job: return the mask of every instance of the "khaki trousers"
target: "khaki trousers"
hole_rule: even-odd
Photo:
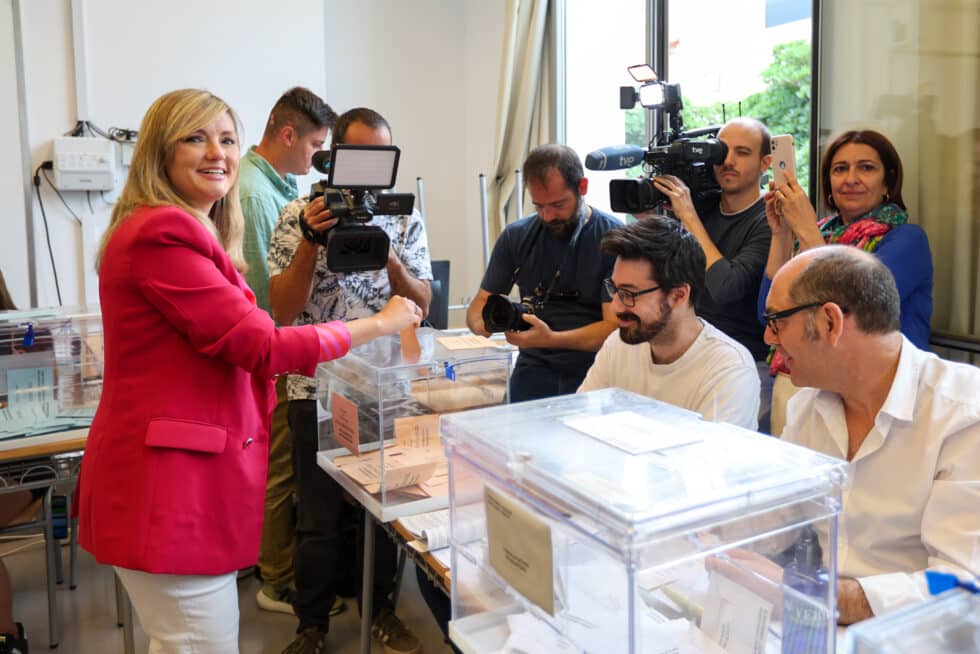
[[[269,449],[269,462],[263,526],[258,563],[260,573],[265,583],[279,590],[293,585],[293,559],[296,523],[293,496],[295,489],[295,480],[292,461],[292,439],[287,418],[286,375],[281,375],[276,382],[277,402],[272,418]]]

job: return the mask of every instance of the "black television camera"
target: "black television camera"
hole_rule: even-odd
[[[385,267],[388,257],[390,239],[381,227],[366,224],[376,215],[400,215],[411,214],[414,206],[414,195],[407,193],[374,193],[379,190],[392,188],[395,184],[400,150],[395,146],[344,145],[336,144],[331,150],[314,153],[312,163],[317,170],[327,175],[326,179],[312,185],[309,201],[324,196],[325,206],[338,221],[334,227],[321,232],[311,228],[302,214],[299,219],[303,236],[310,241],[327,247],[327,266],[331,271],[339,273],[379,270]]]
[[[658,81],[656,73],[648,65],[630,66],[628,71],[640,85],[637,89],[631,86],[620,87],[620,109],[632,109],[638,101],[646,109],[662,111],[669,121],[669,129],[665,130],[661,121],[657,123],[654,136],[646,150],[636,146],[616,146],[603,149],[587,154],[585,167],[594,170],[611,170],[628,168],[642,162],[644,177],[637,179],[610,180],[610,204],[613,212],[637,213],[658,209],[667,199],[654,185],[652,178],[659,175],[673,175],[681,179],[690,189],[693,201],[699,202],[721,193],[712,166],[722,164],[727,156],[727,146],[716,138],[697,139],[704,136],[716,136],[720,128],[716,126],[684,131],[680,85]]]

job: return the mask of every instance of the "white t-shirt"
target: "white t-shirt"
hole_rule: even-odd
[[[702,319],[703,329],[695,341],[681,357],[669,364],[654,364],[648,342],[630,346],[621,340],[618,330],[611,333],[599,351],[578,392],[617,387],[700,413],[705,419],[733,424],[757,430],[760,399],[760,381],[755,362],[746,348]]]

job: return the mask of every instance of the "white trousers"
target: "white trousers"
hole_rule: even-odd
[[[150,640],[148,654],[238,654],[239,612],[235,572],[216,576],[152,574],[118,567],[114,567],[130,598],[138,618]]]

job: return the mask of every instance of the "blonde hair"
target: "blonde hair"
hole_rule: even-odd
[[[156,100],[147,111],[141,124],[125,186],[114,207],[108,227],[101,240],[95,267],[99,269],[108,244],[115,230],[137,207],[177,206],[196,218],[219,241],[237,269],[243,273],[247,268],[242,249],[244,222],[239,196],[237,173],[229,192],[215,203],[209,215],[205,215],[191,207],[175,188],[166,171],[167,165],[172,161],[177,144],[184,138],[207,125],[226,113],[233,119],[237,138],[241,132],[239,118],[227,103],[208,91],[196,89],[182,89],[165,94]]]

